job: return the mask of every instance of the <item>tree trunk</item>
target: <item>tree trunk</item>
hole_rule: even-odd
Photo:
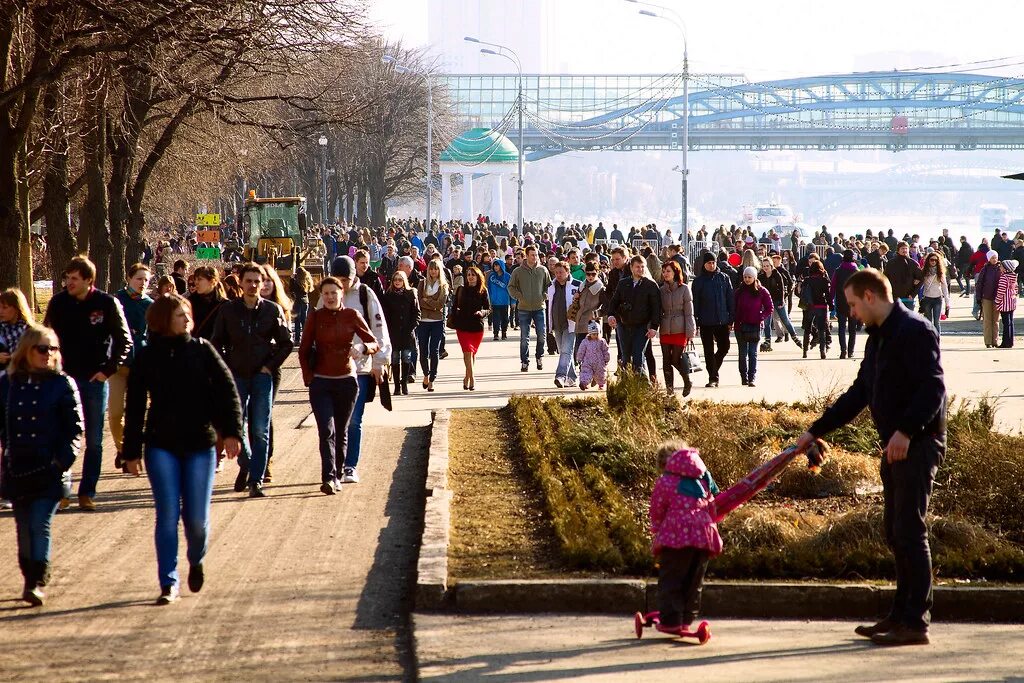
[[[127,202],[126,197],[128,178],[131,161],[129,154],[123,148],[123,138],[111,143],[111,174],[107,185],[110,234],[112,248],[110,262],[110,271],[113,279],[123,277],[126,273],[127,267],[140,259],[140,251],[127,249]]]
[[[14,287],[18,285],[21,241],[21,228],[23,219],[18,199],[18,180],[16,170],[16,155],[17,147],[9,142],[13,137],[9,128],[0,127],[0,288]]]
[[[364,227],[367,223],[367,204],[365,184],[364,179],[361,178],[356,185],[356,212],[355,223]]]
[[[104,163],[106,152],[106,124],[103,106],[104,96],[101,77],[89,78],[90,89],[93,94],[87,98],[85,105],[85,120],[87,129],[83,137],[83,151],[84,173],[86,177],[87,194],[80,216],[80,231],[88,235],[88,255],[95,265],[97,273],[94,286],[102,290],[108,290],[110,281],[110,257],[112,249],[108,220],[106,182]]]
[[[71,195],[68,172],[69,168],[68,157],[69,141],[66,127],[59,106],[60,95],[55,87],[49,87],[44,98],[44,109],[47,115],[46,129],[50,131],[44,157],[45,168],[42,183],[42,203],[46,228],[47,252],[50,261],[54,293],[60,291],[62,275],[70,259],[76,255],[77,246],[69,215]]]
[[[31,310],[35,310],[35,292],[34,288],[32,242],[30,219],[30,206],[27,149],[23,144],[17,162],[19,180],[18,197],[20,215],[22,219],[20,240],[21,246],[19,257],[19,287],[25,295]]]

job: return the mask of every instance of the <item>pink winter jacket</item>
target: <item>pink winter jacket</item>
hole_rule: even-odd
[[[653,490],[650,505],[650,516],[653,551],[656,555],[663,548],[680,548],[691,547],[705,549],[714,557],[722,552],[723,544],[716,525],[712,520],[707,506],[715,499],[709,490],[703,499],[698,499],[679,492],[678,487],[683,478],[697,479],[703,476],[707,469],[696,449],[683,449],[673,454],[667,461],[664,474],[659,478]]]

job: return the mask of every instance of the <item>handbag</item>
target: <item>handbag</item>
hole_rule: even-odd
[[[689,341],[685,350],[682,358],[684,366],[689,374],[698,373],[703,370],[699,354],[697,352],[693,341]]]
[[[456,323],[455,313],[458,307],[459,295],[461,292],[461,286],[456,291],[454,298],[453,305],[450,309],[445,321],[446,328],[455,329],[455,321]]]
[[[568,321],[576,322],[580,311],[580,301],[582,290],[580,290],[575,293],[566,313],[566,317]]]

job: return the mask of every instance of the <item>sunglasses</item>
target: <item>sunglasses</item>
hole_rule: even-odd
[[[37,344],[32,347],[41,354],[48,354],[52,352],[60,352],[60,347],[56,345]]]

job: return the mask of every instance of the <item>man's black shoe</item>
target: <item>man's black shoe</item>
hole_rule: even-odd
[[[525,373],[528,372],[529,368],[528,364],[524,362],[521,366],[521,372]]]
[[[234,484],[234,491],[240,493],[245,491],[248,481],[248,467],[239,464],[239,471]]]
[[[869,638],[877,634],[885,633],[891,630],[894,626],[893,622],[890,619],[886,618],[873,625],[869,626],[858,626],[854,629],[856,634],[864,637]]]
[[[250,486],[249,493],[249,498],[265,498],[266,494],[263,490],[262,486],[258,484],[254,484]]]
[[[190,566],[187,582],[190,591],[193,593],[199,593],[204,584],[204,571],[202,563]]]
[[[927,630],[914,630],[902,625],[898,625],[888,632],[877,634],[871,637],[871,641],[877,645],[890,646],[919,645],[928,645],[930,642]]]

